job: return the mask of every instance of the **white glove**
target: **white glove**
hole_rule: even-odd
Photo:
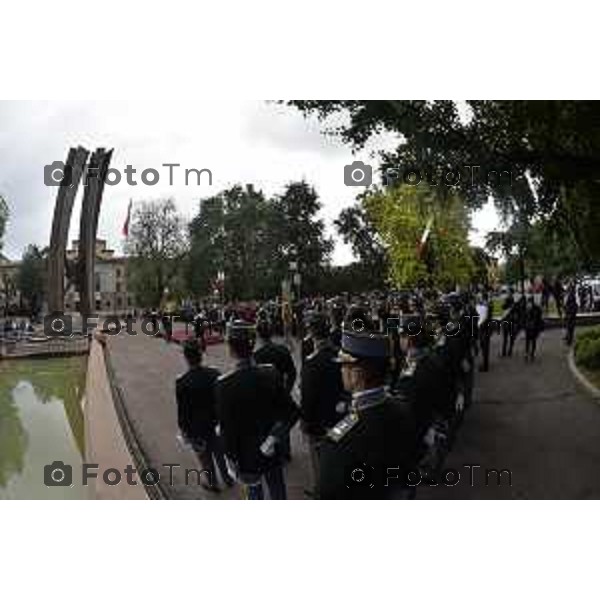
[[[264,455],[269,457],[274,455],[275,451],[275,446],[277,439],[274,435],[269,435],[261,445],[260,448],[261,451]]]

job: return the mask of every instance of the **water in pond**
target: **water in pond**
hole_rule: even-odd
[[[63,499],[68,498],[79,499],[88,497],[87,488],[81,486],[81,468],[84,450],[84,423],[81,402],[85,377],[86,357],[71,357],[49,359],[0,361],[0,499]],[[47,487],[44,482],[44,466],[58,460],[72,467],[74,485]]]

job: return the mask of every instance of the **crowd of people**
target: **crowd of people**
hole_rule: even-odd
[[[490,338],[494,332],[492,303],[487,294],[439,294],[419,290],[394,294],[374,293],[358,297],[312,298],[294,304],[275,301],[228,308],[224,338],[234,367],[224,375],[203,364],[204,345],[193,336],[182,345],[189,370],[177,380],[176,391],[179,428],[209,475],[204,487],[215,493],[238,480],[249,499],[263,499],[266,485],[270,499],[286,499],[285,462],[295,459],[289,432],[298,424],[309,448],[311,484],[304,492],[311,498],[409,498],[415,495],[419,482],[436,477],[466,408],[471,404],[477,355],[481,355],[480,371],[488,370]],[[511,353],[517,333],[507,326],[506,353]],[[524,331],[532,332],[532,312],[526,305]],[[523,301],[514,302],[505,312],[514,316]]]
[[[419,289],[402,292],[308,298],[297,302],[274,301],[195,308],[190,317],[195,333],[183,346],[189,369],[176,383],[179,428],[209,475],[205,488],[215,493],[237,481],[242,484],[248,498],[265,498],[265,484],[271,499],[287,498],[284,464],[294,458],[289,432],[298,424],[309,451],[311,483],[304,493],[311,498],[411,498],[416,492],[415,482],[437,477],[463,414],[472,402],[474,371],[489,371],[491,338],[495,334],[502,335],[500,357],[512,357],[518,336],[524,337],[524,361],[535,362],[546,310],[537,290],[518,294],[509,288],[502,300],[483,289],[475,293],[441,293]],[[565,287],[554,284],[555,305],[565,321],[565,342],[572,345],[577,312],[585,309],[579,287],[572,281]],[[224,375],[202,363],[207,330],[223,334],[234,367]],[[393,483],[389,484],[389,468],[396,469]]]

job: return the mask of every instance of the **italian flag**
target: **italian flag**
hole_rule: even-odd
[[[424,230],[420,240],[418,244],[417,250],[420,257],[421,256],[430,234],[433,223],[433,217],[430,217],[427,222]]]

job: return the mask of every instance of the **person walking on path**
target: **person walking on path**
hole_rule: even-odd
[[[477,311],[479,318],[479,325],[478,329],[479,335],[479,344],[482,356],[482,363],[479,370],[483,372],[489,371],[489,360],[491,336],[493,332],[492,323],[493,314],[492,313],[492,306],[487,293],[484,293],[480,302],[477,307]]]
[[[566,332],[565,341],[568,346],[572,345],[574,338],[575,329],[577,313],[577,303],[574,284],[570,285],[565,306]]]
[[[189,443],[197,455],[203,468],[208,473],[208,482],[201,481],[202,488],[212,492],[220,492],[217,480],[217,472],[215,468],[215,460],[223,482],[230,487],[235,482],[229,474],[221,445],[221,441],[216,434],[216,418],[215,383],[220,374],[218,370],[210,367],[202,366],[202,351],[197,340],[188,340],[185,344],[183,350],[184,356],[188,365],[188,371],[176,379],[176,396],[178,425],[184,440]]]
[[[515,302],[512,287],[503,303],[502,308],[504,312],[501,325],[503,338],[501,357],[511,357],[514,344],[516,324],[516,316],[517,312],[515,309],[516,304]]]
[[[535,357],[537,345],[537,340],[543,328],[543,316],[541,308],[535,304],[533,297],[529,297],[525,314],[525,335],[526,339],[525,358],[526,361],[533,361]]]

